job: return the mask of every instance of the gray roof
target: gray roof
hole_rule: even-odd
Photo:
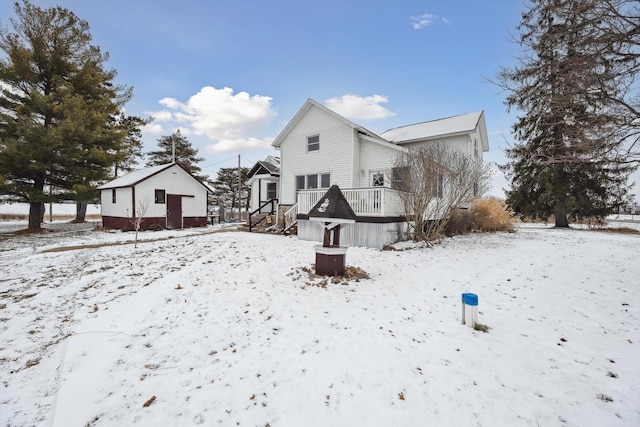
[[[390,129],[380,135],[383,139],[399,144],[406,142],[426,139],[460,133],[465,133],[473,131],[479,126],[483,113],[484,112],[480,111],[426,122]]]
[[[153,175],[174,165],[176,163],[170,163],[161,165],[134,170],[122,176],[104,184],[98,187],[99,190],[103,189],[127,187],[132,186],[148,178]]]
[[[122,176],[97,187],[98,190],[107,189],[127,187],[132,187],[145,180],[165,170],[175,166],[182,169],[201,185],[209,192],[213,192],[213,190],[207,185],[199,180],[177,163],[170,163],[166,164],[155,166],[134,170]]]

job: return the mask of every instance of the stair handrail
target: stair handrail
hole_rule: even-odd
[[[283,214],[283,220],[284,224],[282,232],[284,234],[297,223],[298,207],[298,203],[296,203]]]
[[[271,204],[271,209],[267,215],[273,215],[277,210],[276,205],[279,199],[271,199],[264,202],[256,209],[249,214],[249,231],[251,232],[254,226],[259,224],[266,219],[266,216],[261,219],[255,223],[252,224],[251,220],[252,216],[261,211],[267,205]]]

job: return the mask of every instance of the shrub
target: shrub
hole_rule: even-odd
[[[472,212],[467,209],[458,209],[453,211],[451,216],[445,227],[445,235],[448,237],[456,235],[460,235],[468,233],[474,228],[474,220]]]
[[[514,218],[510,211],[507,208],[505,202],[494,197],[483,199],[475,201],[472,211],[474,228],[479,231],[506,231],[511,232],[515,231],[513,226]]]

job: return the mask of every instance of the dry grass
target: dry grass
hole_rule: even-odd
[[[640,230],[628,227],[622,227],[614,228],[616,227],[612,227],[608,228],[593,228],[593,230],[598,231],[613,233],[626,234],[640,234]]]
[[[474,229],[478,231],[487,231],[492,232],[499,231],[514,232],[515,230],[513,225],[515,221],[514,217],[508,209],[505,202],[494,197],[482,199],[476,201],[471,211],[473,216]]]
[[[462,235],[471,232],[474,228],[474,221],[472,212],[468,210],[464,209],[460,209],[453,212],[445,228],[445,235],[447,236]]]
[[[28,215],[22,214],[0,214],[0,221],[28,221]],[[76,216],[74,215],[53,215],[53,221],[71,221],[75,220]],[[95,221],[101,219],[101,214],[87,214],[85,218],[88,221]],[[49,216],[45,214],[45,221],[49,221]]]

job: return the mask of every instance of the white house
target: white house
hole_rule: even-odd
[[[478,112],[391,129],[378,135],[357,124],[309,98],[273,142],[273,146],[280,151],[279,184],[275,193],[287,223],[297,222],[299,239],[321,240],[321,228],[308,220],[308,213],[331,185],[338,185],[357,216],[356,224],[346,228],[341,238],[343,243],[381,248],[400,239],[406,226],[405,214],[398,191],[394,189],[393,168],[398,155],[412,147],[433,142],[441,142],[455,149],[480,159],[489,148],[484,113]]]
[[[212,190],[189,173],[177,163],[172,163],[136,170],[98,187],[101,192],[101,207],[103,226],[107,228],[124,229],[133,229],[135,218],[142,218],[141,229],[158,228],[182,228],[206,226],[207,222],[207,196]]]
[[[251,186],[251,204],[252,210],[257,210],[262,213],[270,212],[274,208],[278,207],[270,205],[278,202],[279,196],[278,188],[280,173],[280,158],[273,156],[268,156],[264,161],[258,161],[248,173],[247,185]]]

